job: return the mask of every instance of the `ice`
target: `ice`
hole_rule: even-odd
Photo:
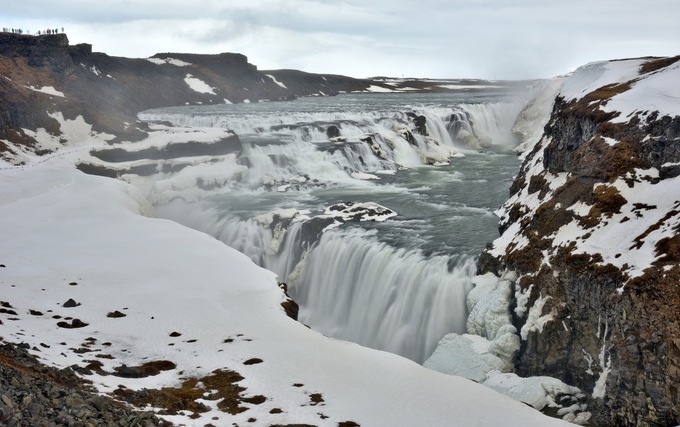
[[[543,315],[543,309],[545,305],[551,298],[550,296],[544,296],[540,295],[529,310],[528,316],[520,332],[521,338],[526,341],[530,332],[542,332],[544,325],[553,320],[554,316],[552,312]]]
[[[361,180],[379,180],[380,178],[376,175],[358,171],[356,172],[352,172],[351,174],[352,178],[358,179]]]
[[[506,371],[511,368],[506,360],[500,358],[490,352],[490,343],[487,339],[471,334],[460,335],[452,333],[442,338],[434,352],[422,365],[427,368],[450,375],[460,376],[481,383],[485,381],[489,372],[496,371]]]
[[[484,383],[484,385],[526,403],[531,406],[537,409],[542,409],[547,406],[553,406],[557,396],[561,394],[575,394],[580,393],[580,389],[570,386],[555,378],[542,376],[522,378],[513,373],[502,373],[490,376]]]
[[[513,326],[509,310],[509,303],[514,276],[508,274],[501,279],[489,273],[482,276],[476,276],[473,280],[475,287],[468,293],[467,304],[470,313],[467,320],[467,334],[460,335],[453,333],[446,335],[438,344],[432,355],[425,361],[424,366],[445,373],[462,376],[480,382],[484,381],[491,372],[508,372],[513,370],[513,358],[520,345],[517,329]]]

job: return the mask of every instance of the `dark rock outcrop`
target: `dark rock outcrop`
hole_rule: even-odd
[[[143,426],[166,426],[172,424],[158,418],[151,412],[143,412],[132,410],[114,399],[98,395],[93,387],[88,382],[77,377],[70,368],[60,370],[43,366],[21,346],[3,343],[0,347],[0,425],[7,426],[77,425],[106,426],[120,425]]]
[[[120,148],[108,148],[92,151],[91,154],[102,161],[114,163],[141,160],[165,160],[182,157],[209,156],[218,156],[232,153],[239,154],[242,149],[241,141],[236,134],[213,143],[191,141],[179,143],[172,143],[160,148],[155,146],[140,150],[130,151]]]
[[[0,74],[6,78],[0,79],[0,97],[4,101],[0,115],[0,140],[7,140],[11,145],[0,142],[0,155],[11,158],[18,153],[18,147],[44,154],[35,148],[36,142],[24,129],[35,130],[42,128],[57,138],[62,134],[60,123],[53,115],[58,112],[67,120],[74,120],[79,116],[97,132],[113,135],[111,142],[122,140],[134,141],[142,138],[147,130],[145,124],[137,121],[137,113],[146,109],[191,104],[218,104],[233,102],[292,99],[299,96],[316,95],[332,95],[343,91],[364,90],[370,86],[370,81],[335,75],[319,75],[290,70],[261,72],[241,54],[227,53],[212,55],[173,53],[162,53],[148,59],[135,59],[109,56],[105,54],[93,52],[91,45],[70,46],[66,34],[38,36],[0,33]]]

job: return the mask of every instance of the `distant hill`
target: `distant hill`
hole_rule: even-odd
[[[11,158],[16,151],[36,152],[35,141],[24,129],[35,131],[41,128],[53,135],[60,135],[59,123],[49,114],[61,113],[65,119],[72,120],[79,116],[96,131],[111,134],[118,140],[137,140],[145,135],[146,124],[137,121],[137,113],[147,109],[181,105],[216,104],[287,100],[305,96],[331,96],[347,92],[390,92],[401,91],[442,92],[501,86],[480,80],[431,80],[382,78],[362,79],[330,74],[316,74],[295,70],[278,70],[260,71],[241,54],[235,53],[206,54],[160,53],[145,59],[114,57],[92,51],[90,44],[70,45],[66,34],[44,35],[40,36],[0,33],[0,77],[0,98],[3,102],[0,114],[0,157]],[[501,84],[522,87],[523,82]]]
[[[281,100],[310,95],[335,95],[342,91],[365,91],[372,85],[370,81],[341,76],[309,74],[292,70],[261,72],[241,54],[227,53],[208,55],[165,53],[146,59],[134,59],[110,56],[92,51],[91,45],[82,44],[70,46],[66,34],[36,36],[0,33],[0,95],[3,102],[0,118],[0,153],[10,149],[3,140],[29,148],[34,142],[22,129],[58,131],[58,123],[47,113],[62,112],[65,118],[72,120],[79,115],[97,131],[113,134],[119,138],[134,139],[144,135],[144,125],[137,122],[136,114],[145,109],[177,105],[252,102],[267,100]]]

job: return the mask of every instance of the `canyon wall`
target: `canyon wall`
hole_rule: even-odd
[[[515,361],[515,372],[521,376],[545,375],[555,377],[588,393],[592,425],[643,426],[676,426],[680,421],[680,292],[680,179],[680,111],[677,84],[680,79],[680,57],[670,58],[649,58],[588,64],[574,72],[561,86],[541,138],[528,146],[521,169],[513,184],[509,201],[499,210],[501,237],[488,247],[479,260],[479,273],[513,271],[518,274],[510,304],[513,321],[522,339]]]

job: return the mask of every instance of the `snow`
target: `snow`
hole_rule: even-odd
[[[45,128],[39,128],[34,131],[27,129],[22,129],[26,135],[34,139],[37,143],[35,148],[41,150],[54,151],[67,146],[72,146],[76,145],[71,141],[79,141],[78,146],[93,146],[100,145],[116,136],[104,133],[100,133],[93,131],[92,126],[86,122],[83,117],[79,115],[74,120],[65,119],[61,112],[54,112],[47,115],[58,122],[60,127],[60,134],[55,134],[49,133]]]
[[[602,255],[601,265],[610,264],[623,270],[631,278],[638,277],[659,258],[656,248],[659,241],[670,234],[672,229],[680,223],[680,215],[671,214],[680,206],[680,198],[674,196],[680,180],[676,177],[656,181],[660,174],[658,169],[638,170],[609,184],[628,202],[620,208],[620,213],[613,213],[608,217],[602,217],[595,227],[586,228],[580,221],[589,215],[591,206],[582,202],[577,202],[567,208],[577,217],[551,235],[553,248],[564,247],[573,247],[573,254]],[[641,65],[651,59],[632,59],[627,60],[591,63],[577,69],[571,76],[564,78],[558,94],[567,100],[578,99],[603,86],[630,82],[630,89],[612,97],[606,104],[599,106],[605,111],[617,111],[621,113],[612,121],[617,122],[628,121],[632,114],[649,115],[655,110],[662,114],[679,115],[680,88],[675,83],[680,77],[680,62],[640,76]],[[554,176],[543,169],[543,152],[539,149],[524,167],[527,182],[534,176],[543,176],[549,183],[550,191],[541,198],[539,193],[529,194],[526,188],[507,201],[496,213],[504,221],[513,205],[521,206],[525,217],[531,216],[541,204],[550,199],[556,191],[566,183],[569,176],[566,172]],[[491,252],[495,256],[502,256],[509,248],[520,249],[529,244],[518,221],[509,225],[501,237],[495,240]],[[524,130],[523,134],[529,135],[530,123],[548,123],[545,119],[537,119],[544,115],[549,104],[546,97],[540,109],[524,118],[522,113],[514,126]],[[525,147],[527,155],[537,143],[545,147],[552,143],[549,138],[543,138]],[[604,138],[604,144],[614,146],[620,142],[611,138]],[[544,263],[548,263],[550,251],[545,253]],[[527,124],[519,125],[523,120],[527,120]],[[536,140],[534,135],[528,140]]]
[[[373,202],[353,203],[355,202],[345,202],[330,206],[325,210],[324,215],[334,218],[342,222],[348,221],[359,217],[359,221],[369,221],[382,222],[390,218],[397,216],[397,213],[383,206]]]
[[[3,288],[3,301],[9,302],[18,314],[13,321],[3,317],[3,338],[8,341],[25,342],[38,349],[42,361],[55,366],[83,365],[93,354],[114,356],[100,359],[106,372],[122,364],[133,366],[152,360],[170,360],[178,367],[141,380],[94,374],[88,377],[101,392],[108,392],[122,385],[131,389],[178,386],[180,377],[201,377],[217,369],[232,369],[245,377],[238,385],[246,388],[245,395],[264,395],[268,399],[260,405],[243,403],[249,410],[234,416],[219,411],[211,400],[203,400],[210,410],[194,420],[186,413],[171,418],[176,423],[189,426],[247,424],[249,418],[256,418],[258,425],[297,423],[331,426],[350,419],[364,426],[463,425],[494,426],[553,426],[568,424],[546,417],[516,401],[467,380],[434,372],[401,357],[327,338],[286,317],[279,304],[283,298],[274,274],[255,266],[248,258],[208,236],[169,221],[151,218],[148,206],[135,188],[121,181],[83,174],[72,167],[73,158],[66,156],[28,167],[0,170],[0,233],[9,245],[0,245],[0,282]],[[75,317],[89,324],[75,330],[56,327],[55,315]],[[87,337],[97,337],[89,355],[69,350],[81,347]],[[310,393],[322,394],[323,406],[310,406]],[[126,318],[108,318],[106,313],[116,310],[126,313]],[[69,297],[82,304],[73,308],[62,307]],[[256,356],[264,363],[248,366],[243,362]],[[28,310],[39,310],[44,316],[29,315]],[[180,332],[182,337],[169,337],[172,331]],[[272,408],[281,408],[284,412],[271,414]]]
[[[680,61],[670,66],[646,76],[632,85],[631,89],[615,96],[609,101],[603,110],[608,111],[619,111],[623,113],[612,122],[627,122],[633,112],[649,112],[658,111],[660,116],[668,115],[672,117],[680,115],[680,86],[678,82],[680,78]]]
[[[188,73],[184,79],[184,80],[191,89],[199,93],[215,95],[214,88],[209,85],[203,81],[195,77]]]
[[[53,86],[44,86],[39,88],[35,88],[35,87],[31,85],[32,86],[24,86],[27,88],[32,90],[36,92],[44,93],[50,95],[61,97],[65,97],[64,93],[55,89]]]
[[[148,61],[159,65],[168,64],[180,67],[189,66],[193,64],[181,60],[170,58],[146,58]]]
[[[590,63],[576,70],[571,77],[566,80],[560,90],[560,94],[567,100],[578,99],[591,92],[606,85],[632,82],[631,88],[612,97],[601,109],[607,112],[619,111],[621,114],[611,121],[614,123],[627,122],[636,112],[647,113],[658,111],[660,116],[668,115],[673,116],[680,115],[680,87],[677,83],[680,78],[680,60],[669,66],[645,75],[640,75],[641,66],[646,62],[654,59],[644,58]]]
[[[366,92],[381,93],[391,93],[396,91],[393,89],[382,87],[383,86],[370,85],[368,89],[366,89]]]
[[[284,84],[279,81],[272,75],[266,74],[267,78],[268,77],[275,83],[281,87],[285,89],[287,89],[287,88]]]
[[[603,140],[607,145],[612,146],[617,145],[619,141],[616,140],[612,138],[608,137],[603,137]]]
[[[441,85],[436,85],[441,88],[454,90],[475,89],[484,89],[503,88],[503,86],[493,85],[469,85],[449,84],[445,84]]]
[[[263,226],[268,228],[274,221],[274,217],[277,216],[284,219],[292,219],[300,216],[306,215],[310,212],[306,211],[301,211],[297,209],[293,208],[284,209],[282,208],[268,213],[259,215],[255,217],[255,220]]]
[[[633,59],[629,60],[593,62],[578,68],[562,85],[560,89],[559,95],[563,97],[568,101],[581,98],[587,94],[606,85],[627,82],[638,77],[640,66],[646,61],[643,59]]]
[[[611,184],[627,202],[620,209],[620,213],[613,213],[610,219],[604,218],[596,228],[584,228],[575,220],[561,227],[554,237],[553,246],[562,246],[575,245],[573,254],[599,254],[603,257],[602,265],[611,264],[625,271],[631,278],[639,276],[659,258],[656,252],[657,241],[669,236],[673,227],[680,223],[680,214],[672,215],[663,220],[669,212],[676,210],[680,203],[676,190],[680,184],[680,177],[668,178],[652,184],[651,178],[658,177],[658,169],[641,170],[637,169],[635,174],[633,187],[629,186],[630,179],[620,178]],[[586,213],[587,205],[578,204],[570,208],[580,215]],[[659,227],[642,238],[637,238],[659,222]],[[640,211],[640,205],[654,207]]]

